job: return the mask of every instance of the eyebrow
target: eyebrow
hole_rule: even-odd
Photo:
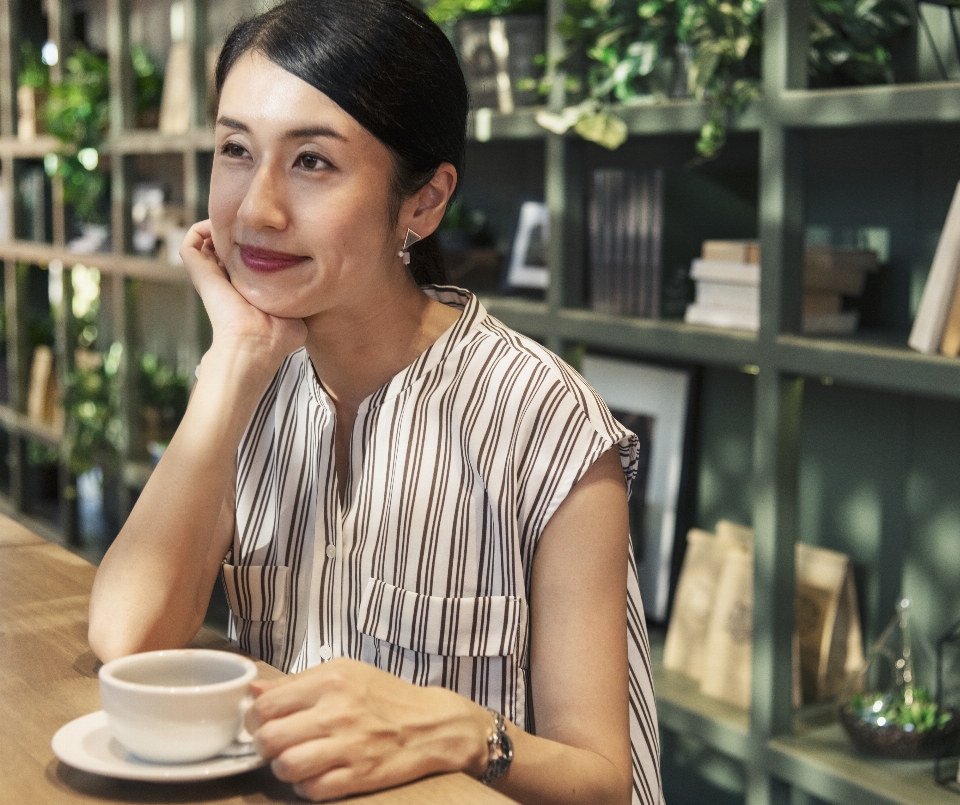
[[[284,132],[283,139],[302,139],[316,137],[326,137],[343,141],[347,139],[343,134],[328,126],[320,125],[297,128]],[[250,128],[242,122],[232,118],[221,116],[216,120],[216,125],[247,133],[250,133]]]

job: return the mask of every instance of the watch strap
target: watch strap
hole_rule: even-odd
[[[506,731],[505,721],[500,713],[490,710],[494,718],[494,730],[487,740],[489,756],[487,768],[479,779],[486,785],[491,785],[506,773],[513,759],[513,744]]]

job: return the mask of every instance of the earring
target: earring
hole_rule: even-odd
[[[409,228],[408,228],[401,251],[398,252],[398,256],[402,258],[403,263],[406,265],[410,265],[410,259],[409,248],[416,243],[423,239],[422,237]]]

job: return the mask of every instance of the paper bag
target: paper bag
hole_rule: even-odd
[[[728,545],[707,531],[692,528],[687,535],[687,545],[679,577],[666,637],[663,662],[665,668],[682,673],[696,680],[700,679],[704,661],[704,647],[709,623],[714,606],[717,585],[721,574]]]
[[[845,554],[798,542],[796,549],[795,629],[800,645],[801,676],[804,700],[813,702],[830,699],[838,695],[848,675],[857,671],[863,663],[862,634],[850,561]]]
[[[709,658],[709,668],[704,668],[701,679],[701,692],[744,709],[749,708],[751,695],[751,671],[753,608],[753,552],[736,545],[729,545],[724,554],[723,566],[717,585],[715,603],[707,631],[704,656]]]

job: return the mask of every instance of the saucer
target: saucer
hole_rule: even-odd
[[[52,739],[52,748],[57,757],[66,764],[81,770],[115,778],[165,782],[192,781],[218,778],[237,774],[263,766],[267,761],[256,754],[230,754],[244,751],[239,743],[227,748],[223,754],[203,761],[165,764],[141,760],[127,751],[112,736],[109,731],[106,713],[102,710],[78,718],[59,729]]]

